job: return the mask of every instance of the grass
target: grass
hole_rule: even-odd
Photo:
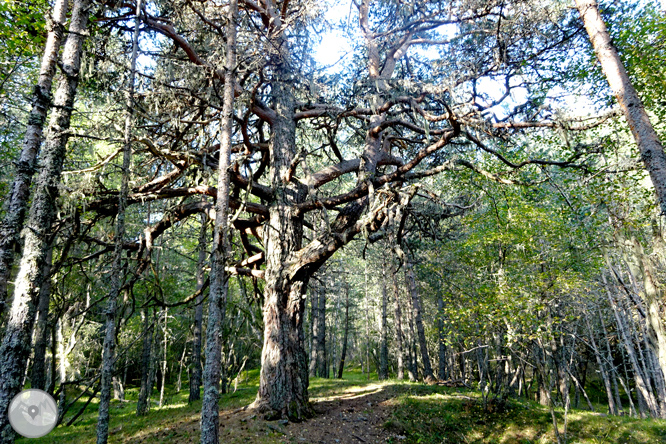
[[[483,412],[480,394],[472,390],[431,386],[394,380],[378,383],[375,377],[369,381],[358,370],[345,373],[343,380],[311,378],[309,391],[312,401],[332,400],[350,393],[361,395],[378,386],[390,395],[390,403],[393,413],[382,426],[398,437],[388,442],[412,444],[473,443],[542,444],[555,442],[551,418],[547,409],[533,402],[522,400],[510,400],[505,407]],[[151,443],[156,442],[195,443],[199,441],[200,400],[188,406],[186,388],[177,393],[171,387],[167,392],[168,404],[161,408],[153,407],[147,416],[139,417],[135,416],[137,388],[126,390],[126,403],[112,402],[109,443]],[[613,417],[581,410],[572,410],[569,415],[569,427],[567,438],[568,444],[653,444],[666,443],[666,420],[643,420],[625,417]],[[245,373],[237,391],[222,396],[220,401],[221,423],[225,426],[221,431],[220,442],[251,444],[258,443],[275,444],[285,442],[284,435],[274,433],[259,421],[250,421],[230,412],[254,401],[258,386],[259,370],[252,370]],[[39,439],[18,439],[19,443],[77,444],[94,443],[97,414],[97,400],[93,400],[84,413],[72,427],[59,426],[47,436]],[[83,400],[71,408],[65,420],[69,420],[83,405]],[[556,411],[561,430],[563,412]],[[348,437],[339,437],[342,443],[348,442]]]

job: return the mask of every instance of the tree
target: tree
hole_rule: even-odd
[[[600,13],[596,0],[577,0],[575,2],[605,76],[617,100],[628,123],[640,152],[644,164],[650,175],[662,212],[666,214],[666,155],[660,140],[638,95],[629,78],[628,74],[610,37]]]
[[[17,246],[28,206],[31,182],[35,167],[35,160],[39,153],[43,137],[42,130],[50,107],[52,84],[59,52],[64,32],[68,7],[68,2],[64,0],[57,0],[54,5],[50,23],[52,27],[49,31],[45,46],[38,80],[34,90],[32,107],[24,137],[22,150],[16,165],[16,169],[12,186],[7,196],[5,217],[0,226],[0,280],[0,321],[5,315],[7,303],[7,286],[11,273],[14,260],[14,252]]]
[[[58,186],[65,156],[69,125],[77,87],[81,56],[81,50],[86,31],[90,7],[88,0],[76,0],[73,5],[68,37],[63,50],[62,61],[63,76],[59,83],[54,101],[55,109],[52,114],[43,154],[42,166],[36,185],[36,189],[30,210],[28,222],[31,229],[26,232],[20,268],[16,281],[12,308],[0,350],[0,366],[3,376],[0,386],[0,410],[7,411],[12,398],[21,390],[22,380],[30,350],[30,336],[34,322],[39,289],[42,283],[44,267],[48,249],[48,234],[56,215],[55,200],[58,193]],[[0,441],[10,443],[14,441],[14,433],[5,414],[0,420]]]

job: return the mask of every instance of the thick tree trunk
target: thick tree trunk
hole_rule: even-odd
[[[0,226],[0,324],[4,316],[7,307],[8,285],[14,260],[14,252],[19,241],[19,234],[23,226],[30,195],[30,186],[35,166],[35,160],[39,152],[42,141],[42,130],[50,106],[52,83],[58,58],[58,54],[62,41],[69,0],[57,0],[54,5],[51,20],[51,28],[48,34],[38,79],[33,95],[31,112],[29,116],[21,153],[16,165],[14,181],[6,197],[5,218]]]
[[[150,380],[150,374],[152,358],[154,323],[152,318],[149,313],[149,309],[144,309],[141,316],[144,318],[142,359],[140,388],[137,405],[137,415],[143,415],[147,414],[150,408],[149,399],[152,383]]]
[[[402,329],[402,311],[401,307],[399,287],[398,283],[397,272],[393,261],[391,261],[391,269],[395,307],[395,325],[396,343],[397,365],[397,379],[402,380],[404,377],[404,337]]]
[[[121,171],[121,184],[118,199],[118,209],[116,217],[114,239],[115,239],[114,256],[111,273],[111,286],[106,309],[105,332],[102,355],[102,363],[97,428],[97,444],[106,444],[108,439],[110,414],[109,409],[110,405],[116,356],[116,321],[118,309],[118,300],[124,279],[124,275],[122,259],[125,234],[125,214],[129,189],[132,132],[134,108],[134,84],[138,46],[139,26],[142,0],[137,0],[134,23],[134,29],[130,73],[126,103],[126,115],[124,133],[123,156]]]
[[[65,157],[70,121],[78,79],[82,44],[85,37],[90,5],[89,0],[75,0],[69,32],[64,48],[62,60],[65,74],[59,84],[56,94],[47,138],[41,158],[42,168],[39,175],[30,211],[28,223],[31,229],[25,231],[24,249],[19,272],[15,282],[14,298],[10,315],[0,351],[0,412],[6,412],[12,399],[20,390],[30,350],[32,329],[35,319],[37,300],[43,277],[43,269],[46,259],[51,229],[56,216],[56,199],[58,195],[58,187]],[[9,423],[7,415],[3,414],[0,418],[0,443],[11,443],[14,439],[14,432]]]
[[[348,335],[349,331],[349,289],[345,284],[345,321],[340,361],[337,376],[340,380],[342,378],[345,362],[347,350]]]
[[[301,420],[313,415],[313,410],[309,402],[308,389],[309,377],[304,346],[303,319],[305,304],[304,296],[311,271],[301,268],[292,272],[292,266],[299,262],[295,254],[301,247],[303,235],[303,220],[301,215],[294,212],[291,206],[304,200],[306,188],[291,181],[289,171],[296,153],[294,111],[295,104],[286,43],[282,38],[274,38],[274,46],[281,53],[272,55],[275,77],[272,83],[272,94],[275,113],[271,126],[270,153],[270,176],[275,198],[269,205],[269,219],[264,230],[264,243],[266,253],[264,319],[264,339],[259,391],[253,407],[269,418],[283,417],[293,420]],[[279,29],[279,22],[274,25]]]
[[[387,309],[388,301],[386,277],[386,262],[384,262],[382,269],[382,306],[381,311],[380,334],[380,360],[378,372],[378,379],[383,380],[388,378],[388,352],[387,317]]]
[[[189,384],[189,395],[188,402],[190,403],[200,399],[200,390],[202,382],[202,367],[201,360],[202,338],[203,314],[203,291],[196,298],[195,316],[194,321],[193,331],[192,363]],[[200,291],[204,284],[204,269],[207,253],[207,215],[201,214],[201,224],[198,247],[199,248],[196,277],[196,291]]]
[[[35,324],[34,333],[35,339],[33,364],[31,376],[31,388],[46,390],[46,352],[49,333],[49,326],[48,319],[51,288],[51,272],[53,249],[51,244],[48,249],[43,274],[44,278],[42,287],[40,288],[38,305],[37,310],[37,318]]]
[[[410,295],[411,295],[414,321],[416,327],[420,351],[424,369],[424,381],[429,382],[434,381],[434,377],[428,352],[423,323],[422,320],[422,311],[420,297],[419,295],[412,264],[409,258],[405,257],[405,277]]]
[[[231,153],[234,106],[234,94],[236,82],[236,37],[238,17],[237,0],[229,0],[228,13],[225,71],[225,82],[223,94],[223,106],[221,122],[218,174],[218,191],[215,206],[216,213],[211,260],[208,319],[206,335],[206,359],[203,377],[204,381],[204,393],[201,416],[201,444],[218,444],[220,380],[222,373],[221,353],[223,342],[223,327],[227,302],[229,276],[225,269],[230,256],[228,238],[229,176],[230,157]]]
[[[605,24],[600,14],[596,0],[574,0],[603,71],[629,125],[657,194],[662,213],[666,213],[666,154],[637,93],[631,82],[617,51],[611,40]]]

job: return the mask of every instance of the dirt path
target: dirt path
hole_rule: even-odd
[[[405,438],[387,430],[384,425],[391,416],[393,399],[396,394],[389,387],[378,385],[369,385],[334,397],[314,399],[313,404],[318,416],[305,422],[285,425],[283,431],[289,441],[316,444],[363,443],[384,443],[393,437],[395,441]]]

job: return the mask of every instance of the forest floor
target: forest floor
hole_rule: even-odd
[[[325,444],[402,443],[409,444],[472,443],[543,444],[556,442],[549,410],[531,401],[513,400],[500,408],[495,405],[484,411],[480,393],[466,388],[453,388],[392,380],[379,382],[376,378],[368,380],[359,372],[345,373],[343,379],[311,378],[310,394],[316,414],[315,418],[299,423],[270,422],[242,408],[255,399],[258,383],[258,371],[247,372],[235,393],[223,395],[220,405],[220,442],[246,444],[284,444],[288,443]],[[172,443],[178,444],[198,443],[201,400],[188,406],[186,386],[178,394],[169,386],[166,406],[152,408],[148,415],[141,417],[135,415],[137,389],[129,389],[126,394],[128,402],[113,402],[109,442],[113,444]],[[572,410],[568,415],[567,443],[596,444],[655,444],[666,443],[666,420],[643,420],[626,417],[612,417],[598,412],[606,410],[600,403],[596,413],[585,410]],[[45,437],[33,440],[19,439],[17,443],[79,444],[94,443],[97,406],[94,399],[73,425],[59,427]],[[64,422],[68,421],[83,407],[84,401],[79,401],[67,414]],[[561,432],[563,425],[563,411],[557,409],[556,414]]]

